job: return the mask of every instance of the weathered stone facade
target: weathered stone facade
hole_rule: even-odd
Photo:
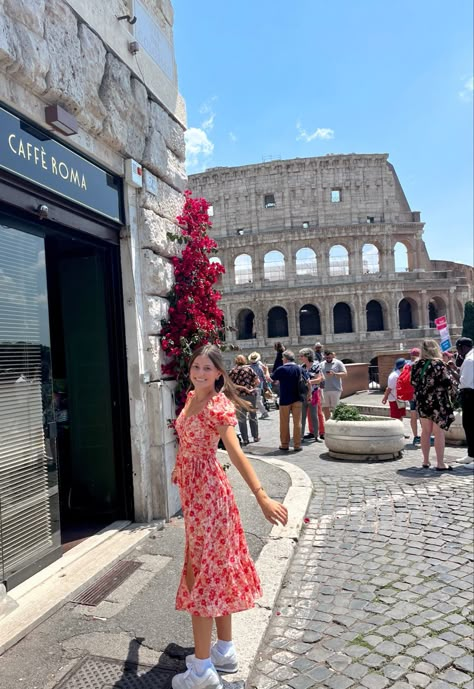
[[[473,268],[459,264],[431,261],[423,241],[423,225],[419,213],[411,210],[394,169],[385,154],[363,155],[351,154],[279,161],[233,168],[215,168],[189,177],[189,185],[195,196],[204,196],[212,206],[213,233],[219,244],[219,258],[226,268],[221,285],[226,324],[234,328],[227,338],[246,352],[258,349],[270,364],[274,359],[273,343],[280,340],[293,349],[319,341],[336,351],[339,357],[352,361],[370,361],[377,351],[406,348],[416,345],[424,337],[436,337],[432,319],[446,314],[453,338],[459,335],[464,302],[472,297]],[[398,242],[406,248],[406,264],[401,271],[395,264],[395,246]]]
[[[159,335],[162,317],[166,317],[168,304],[166,297],[172,284],[173,272],[170,257],[176,255],[176,246],[166,237],[183,205],[182,192],[186,184],[184,135],[186,107],[178,91],[174,60],[164,68],[141,47],[137,57],[129,52],[129,42],[135,40],[136,26],[117,18],[132,11],[132,4],[125,0],[98,3],[93,0],[0,0],[0,101],[45,128],[45,105],[59,103],[77,118],[80,128],[77,134],[67,139],[67,144],[117,175],[124,177],[124,161],[131,157],[143,166],[145,182],[141,191],[125,184],[124,204],[127,223],[121,238],[122,273],[128,366],[135,518],[144,521],[174,514],[178,505],[177,492],[169,480],[175,454],[174,434],[167,427],[167,419],[173,416],[173,392],[171,384],[162,381]],[[172,49],[173,10],[169,0],[140,3],[149,16],[148,33],[158,32]]]

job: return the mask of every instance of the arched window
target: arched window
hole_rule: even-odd
[[[300,335],[321,335],[320,314],[318,308],[311,304],[306,304],[299,310]]]
[[[329,272],[330,276],[334,276],[349,275],[349,262],[347,249],[340,245],[336,245],[331,248],[329,255]]]
[[[362,258],[363,274],[380,273],[379,254],[379,250],[375,245],[371,244],[365,244],[362,248]]]
[[[367,331],[384,331],[384,322],[382,306],[377,300],[372,300],[367,303],[366,309],[367,325]]]
[[[348,333],[353,332],[352,323],[352,317],[351,310],[348,304],[340,302],[335,305],[333,310],[334,324],[334,333]]]
[[[446,316],[446,305],[444,301],[439,297],[435,297],[430,300],[428,307],[429,311],[429,327],[433,328],[436,327],[435,319],[442,316]]]
[[[264,258],[264,279],[270,281],[285,280],[285,260],[284,255],[280,252],[275,250],[267,253]]]
[[[255,326],[255,317],[253,312],[249,309],[244,309],[239,312],[237,319],[237,339],[240,340],[251,339],[256,337]]]
[[[286,309],[277,306],[270,309],[267,316],[268,328],[268,337],[288,337],[288,321]]]
[[[402,242],[397,242],[394,248],[395,270],[397,272],[406,272],[409,270],[408,257],[408,251],[406,246]]]
[[[234,262],[234,266],[235,284],[247,284],[253,282],[252,259],[250,255],[246,254],[242,254],[237,256]]]
[[[316,255],[314,251],[310,248],[301,248],[296,254],[296,275],[306,275],[317,276],[317,264]]]
[[[398,309],[399,313],[399,328],[403,330],[404,329],[411,329],[415,328],[412,309],[412,302],[405,298],[400,301]]]

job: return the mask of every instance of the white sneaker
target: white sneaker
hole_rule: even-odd
[[[211,660],[217,672],[220,672],[224,674],[232,674],[238,672],[238,661],[235,649],[231,649],[227,654],[222,654],[217,650],[216,643],[211,648],[211,655],[210,653]],[[186,656],[186,666],[191,669],[195,656],[193,653],[192,655]]]
[[[215,669],[213,668],[209,668],[201,675],[197,675],[194,669],[191,665],[186,672],[175,675],[172,679],[172,689],[223,689],[223,685]]]
[[[461,464],[467,464],[474,463],[474,457],[471,457],[468,455],[456,460],[456,463]]]

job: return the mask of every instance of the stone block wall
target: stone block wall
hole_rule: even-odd
[[[134,28],[126,21],[118,22],[117,17],[130,11],[129,0],[112,0],[104,4],[91,0],[0,0],[0,100],[45,128],[44,107],[57,102],[75,116],[79,124],[79,133],[67,139],[67,144],[123,177],[125,159],[132,158],[145,168],[145,183],[142,191],[125,186],[126,227],[122,230],[121,245],[128,366],[136,520],[169,516],[176,507],[176,499],[169,478],[174,459],[174,438],[170,437],[163,411],[172,405],[173,392],[161,380],[162,355],[158,336],[168,308],[167,296],[173,283],[172,257],[178,255],[178,246],[167,238],[184,203],[182,192],[186,185],[184,132],[186,124],[184,104],[176,84],[144,50],[140,50],[139,61],[128,50],[129,41],[134,39]],[[173,10],[170,0],[142,0],[142,6],[171,43],[172,37]]]

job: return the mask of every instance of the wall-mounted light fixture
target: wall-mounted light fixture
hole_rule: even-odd
[[[78,124],[76,118],[63,108],[57,104],[55,105],[47,106],[45,109],[45,122],[66,136],[75,135],[78,131]]]

